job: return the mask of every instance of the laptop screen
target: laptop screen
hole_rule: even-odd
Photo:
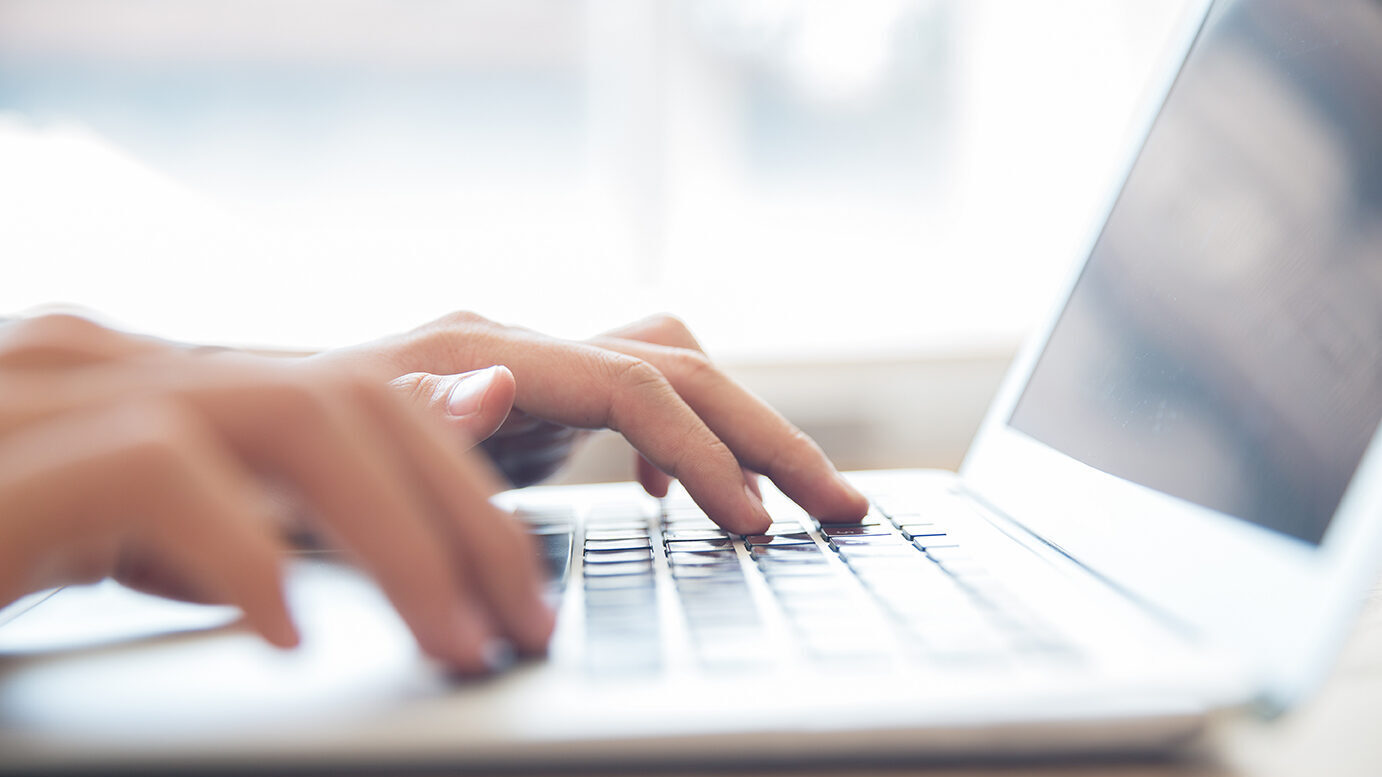
[[[1319,543],[1382,416],[1382,4],[1375,0],[1252,0],[1219,4],[1209,15],[1008,423],[1022,432],[1099,470],[1312,543]]]

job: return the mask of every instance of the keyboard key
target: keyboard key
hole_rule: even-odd
[[[717,549],[701,551],[688,551],[672,550],[667,553],[668,563],[674,566],[685,565],[697,565],[701,566],[714,565],[727,565],[738,566],[738,559],[733,549]]]
[[[686,579],[711,580],[715,579],[741,581],[745,578],[738,564],[704,565],[689,565],[681,564],[670,567],[673,577],[679,581]]]
[[[967,551],[953,545],[946,546],[931,546],[925,549],[928,557],[937,562],[969,560],[971,557]]]
[[[919,549],[929,553],[934,550],[961,550],[953,537],[942,535],[944,536],[924,537],[918,537],[913,539],[913,545]]]
[[[652,571],[651,560],[623,562],[604,564],[592,564],[585,567],[584,574],[585,578],[633,575],[650,575]]]
[[[740,576],[735,578],[701,580],[693,579],[685,579],[678,581],[676,589],[683,602],[694,603],[713,602],[718,605],[733,606],[752,601],[746,577]]]
[[[911,538],[922,536],[930,536],[943,535],[947,533],[944,527],[940,524],[932,522],[910,522],[901,524],[900,523],[899,528],[906,537]]]
[[[832,547],[855,546],[866,546],[873,547],[893,545],[891,546],[899,546],[903,544],[903,540],[896,534],[886,533],[857,536],[833,536],[828,539],[829,543]]]
[[[807,530],[805,526],[800,522],[795,520],[776,520],[762,533],[771,536],[803,532]]]
[[[728,623],[718,624],[710,623],[694,624],[688,623],[690,636],[698,654],[705,648],[738,644],[761,652],[763,643],[763,632],[761,624],[757,622],[748,623]]]
[[[813,518],[814,522],[823,527],[827,526],[838,527],[866,527],[883,525],[886,521],[883,517],[874,515],[871,513],[861,520],[848,522],[823,522],[818,519]]]
[[[831,618],[839,625],[851,620],[860,613],[868,613],[867,617],[873,620],[878,620],[877,607],[872,601],[852,592],[836,591],[831,593],[820,593],[789,595],[779,595],[777,601],[790,620]]]
[[[650,562],[652,558],[652,552],[649,548],[630,550],[596,550],[586,551],[583,555],[584,563],[589,564],[610,564],[630,562]]]
[[[627,529],[588,529],[585,534],[585,540],[590,541],[624,540],[650,537],[646,526]]]
[[[721,635],[710,635],[696,641],[695,654],[698,662],[708,670],[721,671],[751,671],[768,663],[768,656],[764,654],[761,644],[761,632],[748,635],[734,635],[728,638]]]
[[[654,577],[650,574],[634,574],[607,576],[589,576],[588,571],[595,567],[588,567],[584,582],[588,596],[590,592],[599,590],[606,591],[610,590],[643,588],[652,589],[654,585]]]
[[[656,593],[652,586],[606,590],[587,590],[584,595],[587,611],[600,608],[614,608],[618,609],[631,608],[640,609],[656,607]]]
[[[749,549],[751,556],[755,559],[765,558],[770,559],[783,559],[824,558],[819,546],[813,543],[808,544],[772,545],[754,546]]]
[[[711,551],[733,548],[732,540],[727,539],[695,540],[673,540],[666,543],[669,552],[686,551]]]
[[[926,559],[914,547],[906,544],[889,544],[887,545],[853,545],[839,546],[835,548],[841,558],[852,566],[859,560],[870,559]]]
[[[760,626],[761,621],[756,611],[750,608],[740,607],[735,608],[718,606],[700,606],[684,607],[683,611],[688,625],[693,632],[699,630],[731,627],[744,628]]]
[[[756,617],[756,609],[751,596],[747,594],[747,587],[726,586],[710,586],[685,589],[678,587],[679,599],[684,611],[689,614],[708,614],[728,612],[742,612]]]
[[[695,644],[714,641],[726,643],[747,638],[757,641],[762,639],[762,624],[754,610],[741,609],[732,611],[726,610],[719,613],[723,617],[717,620],[714,613],[689,614],[687,621],[688,630]]]
[[[784,578],[832,578],[839,577],[840,572],[821,556],[814,560],[809,557],[787,561],[779,559],[759,559],[759,569],[767,579]]]
[[[768,577],[785,577],[792,576],[797,577],[818,576],[830,574],[839,574],[841,570],[831,565],[823,554],[822,556],[799,556],[786,559],[774,558],[766,558],[756,559],[756,565],[763,574]]]
[[[688,540],[695,540],[704,541],[729,538],[729,533],[723,530],[692,529],[688,530],[670,530],[664,532],[663,537],[664,541],[669,542]]]
[[[748,546],[765,546],[778,547],[792,545],[815,544],[810,534],[805,532],[797,532],[774,535],[749,535],[745,539]]]
[[[888,525],[872,525],[868,526],[848,525],[839,526],[826,524],[821,526],[821,533],[828,537],[891,535],[892,531]]]
[[[836,573],[804,576],[796,575],[768,576],[767,581],[770,587],[778,597],[787,597],[824,594],[828,595],[849,585],[848,579]]]
[[[604,636],[621,635],[640,636],[658,630],[660,624],[658,612],[655,608],[643,607],[588,607],[586,613],[586,633]]]
[[[619,550],[633,550],[647,548],[651,548],[651,539],[646,538],[639,538],[608,540],[586,540],[583,550],[590,551]]]
[[[663,522],[661,528],[665,531],[715,531],[721,528],[708,518],[703,518],[670,519]]]

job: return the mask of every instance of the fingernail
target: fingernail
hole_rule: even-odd
[[[495,368],[491,367],[483,370],[474,371],[457,377],[449,396],[447,410],[451,415],[464,416],[478,413],[482,406],[484,396],[488,389]]]

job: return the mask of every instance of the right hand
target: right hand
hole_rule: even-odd
[[[334,539],[374,576],[426,652],[464,673],[488,672],[507,641],[523,652],[543,651],[555,621],[542,599],[537,559],[517,522],[488,502],[500,482],[480,458],[462,450],[417,407],[388,388],[388,376],[341,370],[309,360],[264,358],[234,353],[207,355],[113,331],[78,318],[51,316],[13,323],[0,331],[0,606],[36,589],[113,577],[146,590],[238,606],[251,626],[276,646],[293,646],[299,639],[283,598],[281,527],[265,493],[285,487],[308,506],[317,530]]]
[[[704,353],[681,321],[668,316],[655,316],[584,342],[564,340],[463,312],[447,316],[403,334],[319,354],[312,359],[342,368],[404,376],[398,380],[429,380],[502,364],[513,381],[513,412],[486,445],[504,470],[523,483],[547,473],[566,451],[570,437],[586,429],[617,429],[640,452],[639,479],[652,496],[664,496],[672,477],[680,480],[693,500],[717,523],[735,533],[758,534],[772,523],[755,484],[759,472],[808,513],[824,521],[855,521],[867,514],[868,502],[833,466],[817,444],[759,398],[718,368]],[[436,410],[433,417],[451,426],[456,420]],[[457,435],[468,442],[476,438],[470,428]],[[423,404],[436,393],[420,391]]]

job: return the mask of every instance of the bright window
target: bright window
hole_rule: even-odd
[[[264,344],[329,345],[378,336],[459,308],[575,337],[665,308],[687,317],[713,352],[734,359],[834,359],[1010,346],[1041,312],[1095,219],[1128,142],[1129,123],[1158,67],[1180,4],[1143,0],[875,0],[853,3],[774,0],[487,0],[0,0],[0,313],[58,301],[86,306],[128,326],[188,339]]]

